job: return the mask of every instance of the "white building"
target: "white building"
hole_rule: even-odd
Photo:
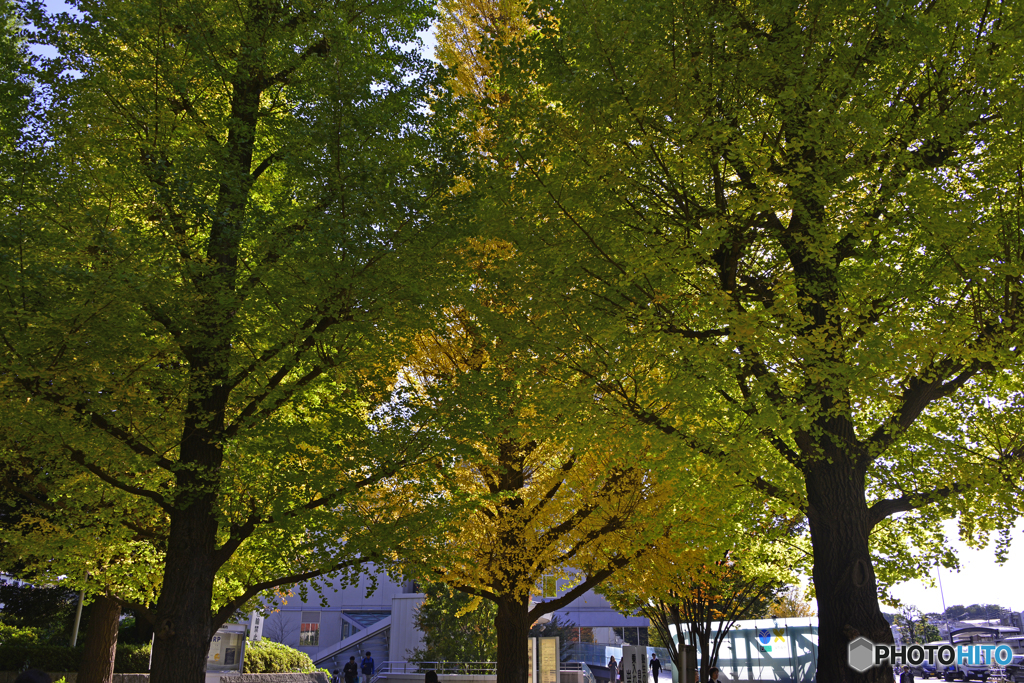
[[[368,650],[378,666],[385,661],[398,662],[407,661],[410,651],[423,645],[422,634],[413,623],[414,612],[425,598],[413,581],[397,584],[385,575],[378,575],[375,590],[369,576],[362,576],[358,584],[334,591],[328,589],[322,597],[310,589],[304,602],[297,591],[265,619],[263,636],[306,652],[318,665],[332,670],[341,668],[351,655],[358,659]],[[647,644],[647,618],[625,616],[614,610],[603,596],[589,591],[564,608],[551,614],[564,623],[569,622],[581,629],[589,629],[596,643],[616,648],[626,642]],[[562,592],[564,581],[543,581],[554,594],[545,597],[554,597]],[[604,648],[588,648],[597,650],[589,658],[607,660]]]

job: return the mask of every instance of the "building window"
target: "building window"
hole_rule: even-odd
[[[617,637],[623,641],[623,644],[645,646],[649,646],[649,638],[648,627],[614,627],[614,632]]]
[[[307,612],[303,611],[301,615],[300,633],[299,646],[309,646],[314,647],[319,645],[320,612]]]

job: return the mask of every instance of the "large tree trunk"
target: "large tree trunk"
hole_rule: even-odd
[[[217,560],[217,541],[218,521],[215,490],[223,453],[215,440],[223,425],[223,412],[214,394],[203,407],[216,416],[208,430],[188,419],[181,449],[181,461],[191,465],[178,471],[176,477],[178,487],[188,498],[172,509],[162,587],[157,605],[157,616],[150,683],[203,683],[206,659],[213,634],[212,598],[214,581],[219,564]],[[193,408],[192,415],[203,414],[199,408]]]
[[[805,468],[805,477],[809,507],[809,519],[814,561],[813,576],[819,610],[818,681],[830,683],[892,683],[893,675],[891,666],[876,667],[859,674],[848,665],[848,643],[861,635],[875,643],[893,643],[892,633],[879,608],[876,581],[869,553],[868,540],[872,525],[865,497],[865,473],[862,467],[856,467],[847,454],[834,451],[828,453],[831,463],[820,459]]]
[[[119,603],[108,597],[101,594],[93,603],[87,628],[87,633],[84,645],[84,651],[77,677],[78,683],[111,683],[113,675],[119,622],[121,611]]]
[[[497,683],[527,683],[529,658],[528,645],[530,625],[528,600],[518,601],[511,599],[499,599],[495,623],[497,639]]]
[[[208,504],[201,500],[184,510],[173,513],[171,523],[162,588],[157,606],[158,621],[156,625],[150,679],[151,683],[203,683],[206,659],[212,638],[212,592],[216,569],[213,559],[214,544],[217,524]]]

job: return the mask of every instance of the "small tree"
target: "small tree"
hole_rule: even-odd
[[[705,541],[703,547],[670,536],[642,562],[620,572],[600,591],[623,613],[639,613],[649,619],[659,641],[668,648],[674,662],[679,662],[679,643],[684,639],[699,649],[701,678],[716,664],[721,646],[736,620],[757,618],[766,614],[790,578],[788,574],[795,565],[795,544],[779,543],[793,534],[794,526],[789,523],[780,524],[770,514],[766,515],[767,524],[750,523],[742,529],[728,525],[712,526],[714,519],[710,513],[704,520]],[[752,503],[735,496],[731,503],[739,508],[756,509]],[[724,504],[714,507],[718,514],[728,515],[736,511]]]
[[[580,642],[594,642],[592,628],[582,628],[570,620],[564,620],[556,615],[546,622],[536,622],[529,631],[529,637],[558,637],[563,660],[567,659],[572,651],[572,644]]]
[[[424,647],[413,650],[408,656],[411,662],[481,662],[494,661],[497,654],[495,620],[497,613],[497,604],[456,591],[441,583],[428,583],[424,591],[427,596],[415,613],[414,624],[424,635]]]
[[[916,606],[905,606],[894,617],[894,623],[899,630],[904,643],[908,644],[915,643],[927,643],[941,639],[938,627],[930,621],[929,617],[922,613]]]

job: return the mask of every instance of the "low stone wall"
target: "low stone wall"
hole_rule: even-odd
[[[221,677],[222,683],[329,683],[329,676],[321,672],[313,673],[282,673],[227,675]],[[148,683],[150,674],[114,674],[112,683]],[[67,683],[77,683],[77,672],[49,672],[53,681],[57,681],[63,677]],[[0,672],[0,683],[13,683],[19,674],[18,672]]]
[[[495,683],[497,677],[493,674],[478,674],[474,675],[456,674],[438,674],[439,683]],[[388,683],[424,683],[425,679],[425,673],[391,673],[380,675],[380,681]]]
[[[232,676],[226,676],[222,677],[222,683],[329,683],[329,676],[322,672],[316,672],[314,673],[277,673],[255,674],[244,674]]]

